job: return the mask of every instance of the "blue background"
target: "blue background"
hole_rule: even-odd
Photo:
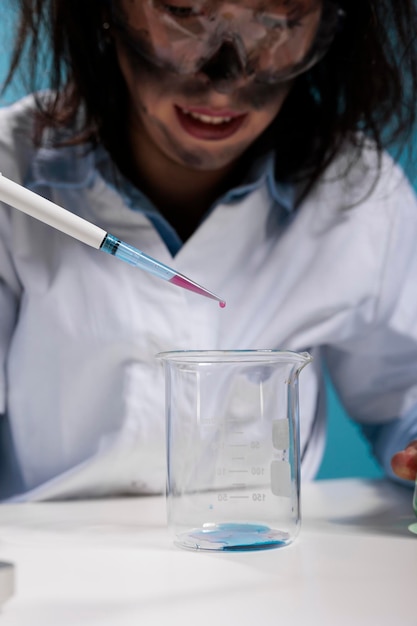
[[[328,388],[329,417],[328,422],[328,436],[324,458],[318,475],[319,479],[343,477],[376,477],[381,476],[382,472],[370,453],[367,442],[361,437],[358,426],[351,421],[341,406],[333,389],[329,383]],[[1,43],[0,66],[0,86],[4,80],[9,57],[9,39],[11,35],[10,23],[11,13],[6,9],[2,9],[2,15],[0,23],[0,39]],[[0,105],[4,105],[25,94],[24,89],[18,84],[13,84],[0,99]],[[401,161],[402,165],[417,189],[417,175],[413,171],[410,158],[405,155]],[[410,144],[417,141],[417,133],[410,140]]]

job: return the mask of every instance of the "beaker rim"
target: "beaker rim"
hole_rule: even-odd
[[[202,362],[205,363],[217,363],[222,362],[226,363],[237,362],[260,362],[264,363],[289,362],[306,364],[313,360],[311,355],[307,352],[299,352],[288,350],[260,349],[230,349],[228,350],[177,350],[160,352],[156,354],[155,358],[167,361],[194,363]]]

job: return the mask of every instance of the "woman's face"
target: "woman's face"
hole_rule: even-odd
[[[170,4],[160,4],[155,14],[155,0],[118,0],[118,15],[122,16],[122,22],[112,29],[119,63],[130,97],[130,119],[134,148],[138,150],[149,143],[167,158],[187,168],[210,171],[226,167],[234,162],[272,122],[279,112],[291,86],[291,81],[278,82],[259,81],[262,72],[274,66],[273,45],[269,30],[256,22],[252,8],[241,9],[239,3],[234,0],[229,4],[231,24],[241,24],[239,39],[256,40],[260,42],[255,51],[250,52],[252,60],[239,58],[238,44],[227,35],[219,47],[215,44],[212,51],[206,53],[205,61],[197,65],[197,56],[203,53],[201,41],[207,47],[214,37],[207,35],[207,25],[203,40],[195,31],[202,28],[200,19],[197,25],[195,15],[189,15],[196,5],[194,0],[169,0]],[[280,48],[285,62],[285,55],[300,56],[300,50],[309,46],[314,35],[306,29],[302,38],[298,35]],[[308,25],[312,32],[316,29],[318,17],[312,11]],[[213,22],[205,14],[204,18],[210,26]],[[150,6],[152,11],[147,16],[145,8]],[[250,62],[255,69],[247,72]],[[294,53],[295,42],[298,53]]]

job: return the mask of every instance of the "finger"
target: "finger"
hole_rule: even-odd
[[[395,474],[399,477],[408,480],[416,480],[417,474],[417,439],[408,445],[405,450],[400,451],[393,456],[391,460],[391,466]]]

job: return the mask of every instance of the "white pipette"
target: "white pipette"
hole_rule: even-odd
[[[102,250],[122,260],[131,265],[142,269],[173,284],[209,298],[217,300],[222,308],[225,306],[225,301],[213,293],[164,264],[121,240],[95,225],[5,177],[0,172],[0,200],[15,208],[56,229],[94,248]]]

